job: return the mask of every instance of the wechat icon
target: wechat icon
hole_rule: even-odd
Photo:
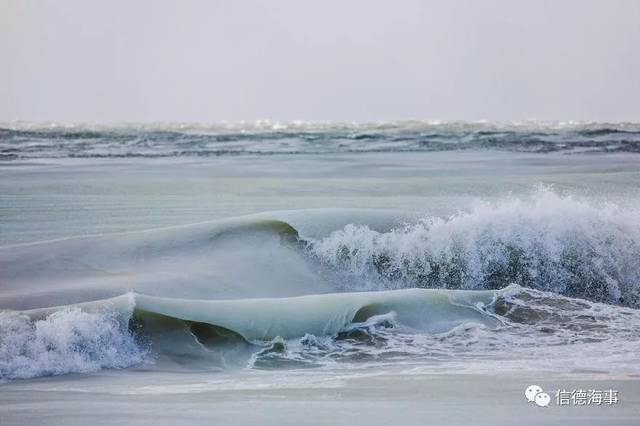
[[[537,405],[541,407],[548,407],[550,403],[551,399],[550,395],[544,392],[540,386],[536,385],[530,385],[525,391],[525,396],[528,402],[533,402]]]

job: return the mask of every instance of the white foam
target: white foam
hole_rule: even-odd
[[[337,271],[345,271],[355,279],[344,280],[351,290],[360,290],[365,284],[375,289],[419,286],[436,287],[457,287],[471,289],[502,287],[512,282],[522,285],[584,298],[636,306],[640,297],[640,209],[624,208],[610,204],[597,204],[569,196],[562,196],[548,188],[542,187],[528,198],[512,198],[496,203],[479,203],[470,212],[462,212],[447,218],[429,217],[413,225],[383,233],[372,230],[366,226],[349,225],[325,238],[313,242],[310,249],[316,257]],[[517,272],[512,273],[513,256],[517,257]]]
[[[42,320],[32,321],[27,315],[8,311],[0,313],[0,379],[22,379],[78,372],[83,373],[94,372],[104,368],[124,368],[142,362],[148,352],[136,344],[134,337],[123,323],[115,315],[106,313],[88,313],[76,308],[70,308],[53,313]]]

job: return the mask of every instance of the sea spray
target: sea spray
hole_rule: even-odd
[[[68,308],[53,313],[43,319],[33,320],[24,314],[10,311],[0,312],[0,379],[22,379],[52,375],[95,372],[104,368],[124,368],[143,362],[149,352],[137,343],[133,334],[129,332],[126,323],[113,313],[89,313],[76,308]]]
[[[528,198],[510,198],[497,203],[478,203],[471,211],[458,213],[448,218],[428,217],[414,224],[386,232],[377,232],[364,225],[348,225],[325,238],[312,241],[308,249],[311,255],[342,277],[342,284],[349,290],[418,287],[434,288],[499,289],[512,283],[581,298],[636,307],[640,305],[640,209],[624,208],[611,204],[600,205],[570,196],[562,196],[547,187],[541,187]]]

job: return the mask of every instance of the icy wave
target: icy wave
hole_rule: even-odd
[[[468,321],[494,328],[500,322],[478,309],[476,305],[490,303],[494,292],[476,292],[412,289],[388,292],[340,293],[283,298],[224,300],[193,300],[157,297],[131,293],[113,298],[67,306],[53,307],[24,311],[0,311],[0,379],[22,379],[71,373],[90,373],[106,368],[124,368],[157,358],[180,365],[200,366],[204,368],[223,368],[246,365],[252,356],[268,348],[272,341],[296,339],[310,334],[320,337],[350,335],[354,329],[353,323],[370,323],[372,318],[392,315],[398,324],[418,332],[443,332]]]
[[[570,351],[574,348],[597,352],[607,348],[607,353],[619,356],[638,347],[640,314],[638,310],[565,297],[552,293],[511,285],[502,290],[482,291],[417,289],[356,293],[338,293],[287,298],[224,300],[185,300],[133,294],[70,306],[0,313],[0,379],[18,379],[78,372],[94,372],[104,368],[124,368],[145,362],[152,368],[219,370],[233,368],[302,368],[345,365],[349,368],[362,361],[401,363],[448,363],[508,356],[535,363],[536,356],[545,351]]]
[[[547,188],[540,188],[529,198],[504,200],[498,203],[480,203],[470,212],[462,212],[447,218],[428,217],[417,223],[387,232],[377,232],[364,225],[349,225],[325,238],[312,241],[308,249],[311,255],[344,277],[342,283],[351,290],[414,287],[472,289],[499,289],[513,283],[523,286],[586,299],[636,307],[640,306],[640,210],[612,205],[599,205],[569,196],[561,196]]]
[[[479,204],[473,209],[445,218],[429,217],[420,221],[388,212],[308,210],[262,214],[164,229],[68,239],[0,248],[1,309],[0,314],[0,379],[17,379],[133,366],[150,359],[155,363],[148,368],[196,369],[320,367],[342,363],[352,369],[359,361],[445,363],[492,358],[535,361],[535,356],[552,360],[556,351],[582,351],[619,358],[634,357],[640,346],[640,302],[640,210],[557,194],[548,188],[541,188],[528,197]],[[624,363],[636,372],[636,362]]]
[[[525,370],[566,372],[574,370],[638,372],[638,366],[634,355],[640,347],[639,332],[640,314],[638,310],[566,297],[512,285],[504,289],[493,292],[493,299],[487,303],[478,301],[476,308],[498,321],[493,326],[470,319],[441,332],[418,332],[402,323],[395,311],[372,316],[359,322],[353,322],[334,335],[320,336],[309,334],[297,339],[274,339],[255,352],[250,361],[252,367],[261,369],[327,367],[352,369],[368,363],[414,366],[419,365],[428,371],[463,372],[483,371],[482,362],[498,359],[505,363],[504,368],[520,372]],[[581,353],[580,359],[575,359],[575,353]],[[619,362],[624,359],[633,361]]]

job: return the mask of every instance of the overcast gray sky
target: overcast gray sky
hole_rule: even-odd
[[[304,120],[466,119],[511,120],[530,119],[640,121],[640,0],[568,0],[400,1],[295,0],[177,1],[0,0],[0,120],[111,121],[211,121],[247,119]]]

